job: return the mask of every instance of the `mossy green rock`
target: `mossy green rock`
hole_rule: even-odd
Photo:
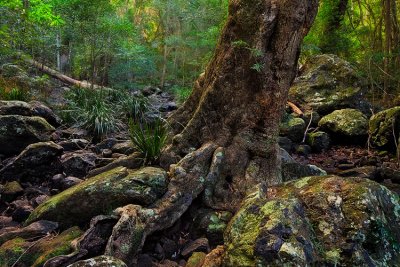
[[[52,235],[47,236],[37,241],[28,241],[21,238],[16,238],[8,241],[0,247],[0,266],[11,266],[17,262],[15,266],[24,267],[37,267],[42,266],[48,260],[56,256],[69,254],[74,250],[71,244],[72,241],[82,235],[83,233],[79,228],[73,227],[56,236]]]
[[[224,266],[397,266],[400,261],[400,201],[397,195],[378,183],[362,178],[343,178],[335,176],[307,177],[297,181],[289,182],[273,188],[269,188],[266,194],[257,191],[247,197],[239,211],[229,223],[225,236],[226,253],[224,259]]]
[[[398,136],[400,129],[400,107],[393,107],[395,108],[388,109],[380,112],[374,115],[370,118],[369,125],[370,140],[372,145],[376,147],[386,149],[390,149],[391,151],[395,151],[395,145],[396,141],[393,132]]]
[[[354,109],[342,109],[340,110],[336,110],[330,114],[325,116],[320,120],[318,125],[322,129],[334,134],[341,136],[353,138],[355,137],[366,136],[368,133],[368,121],[364,114],[358,110]]]
[[[0,185],[0,196],[1,200],[9,202],[13,200],[16,196],[23,193],[23,189],[20,184],[16,181],[12,181],[14,182],[8,182],[3,186],[4,185]]]
[[[83,225],[89,222],[92,217],[102,214],[109,214],[116,208],[132,203],[146,206],[154,202],[166,192],[167,184],[166,182],[167,174],[163,169],[150,167],[143,168],[139,170],[129,170],[123,167],[119,167],[91,178],[54,196],[36,208],[28,218],[27,223],[44,219],[58,222],[61,228],[65,228],[74,225]]]
[[[326,54],[312,57],[308,60],[302,68],[300,76],[295,81],[289,92],[289,99],[305,108],[310,108],[322,115],[326,115],[335,110],[345,108],[356,108],[364,110],[368,110],[369,104],[363,98],[362,93],[366,83],[364,79],[360,76],[350,63],[345,61],[334,55]]]
[[[19,153],[29,145],[34,143],[48,141],[50,140],[50,135],[55,129],[44,119],[40,117],[29,117],[18,115],[0,115],[0,141],[1,153],[5,155],[14,155]]]
[[[185,266],[186,267],[202,267],[206,257],[206,254],[203,252],[194,252],[190,258],[188,260]]]
[[[288,137],[290,139],[295,142],[301,142],[301,139],[302,141],[306,126],[304,119],[294,117],[290,115],[289,115],[283,119],[280,125],[280,135]]]
[[[329,136],[330,135],[326,133],[321,131],[317,131],[319,132],[314,132],[307,134],[306,143],[311,147],[313,151],[317,152],[321,152],[328,149],[330,145],[331,141]]]

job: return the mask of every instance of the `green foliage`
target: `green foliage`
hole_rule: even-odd
[[[179,104],[183,104],[188,98],[191,94],[192,93],[192,89],[191,87],[187,87],[175,86],[172,89],[173,94],[174,94],[176,99]]]
[[[119,113],[124,115],[127,117],[136,121],[140,121],[144,120],[146,116],[146,112],[149,112],[150,106],[148,99],[140,95],[136,96],[132,96],[129,92],[125,91],[119,91],[116,95],[113,102],[117,105],[119,109]]]
[[[74,88],[67,97],[68,101],[68,106],[62,111],[63,119],[70,122],[74,123],[76,126],[85,128],[93,134],[97,138],[101,138],[118,129],[121,123],[115,112],[115,109],[108,99],[108,93],[103,90],[93,91],[88,89]]]
[[[153,122],[141,121],[143,122],[136,122],[133,120],[129,120],[129,128],[130,138],[132,142],[135,147],[141,154],[144,160],[145,164],[149,164],[149,165],[158,163],[162,150],[165,144],[167,139],[168,131],[165,123],[160,117]]]
[[[0,99],[5,100],[11,100],[28,101],[29,99],[29,95],[26,91],[15,87],[8,91],[5,89],[1,87],[0,88]]]
[[[149,110],[149,104],[147,99],[141,96],[134,96],[129,91],[108,89],[95,90],[78,88],[73,88],[67,95],[67,104],[61,112],[63,120],[76,126],[83,127],[92,133],[97,139],[105,136],[120,129],[125,122],[130,118],[136,121],[144,121],[146,112]]]

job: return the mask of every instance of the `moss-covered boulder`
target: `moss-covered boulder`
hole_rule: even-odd
[[[50,140],[50,135],[55,129],[44,119],[40,117],[30,117],[18,115],[0,115],[0,140],[1,154],[8,155],[14,155],[19,153],[29,145],[34,143],[48,141]]]
[[[132,203],[146,206],[154,202],[166,192],[167,184],[167,173],[162,169],[150,167],[143,168],[139,170],[129,170],[123,167],[120,167],[91,178],[54,196],[36,208],[26,222],[29,223],[38,220],[49,220],[59,222],[61,229],[75,225],[83,225],[89,222],[91,218],[97,215],[110,213],[116,208]]]
[[[68,266],[69,267],[127,267],[127,265],[122,261],[118,259],[108,256],[101,256],[97,257],[86,260],[79,261],[73,264]]]
[[[14,200],[17,196],[22,194],[24,190],[20,184],[16,181],[11,181],[13,182],[8,182],[3,185],[0,185],[0,199],[3,201],[12,202],[10,201]]]
[[[226,252],[224,260],[225,266],[397,266],[400,261],[400,201],[398,196],[386,188],[372,181],[361,178],[343,178],[335,176],[307,177],[297,181],[290,182],[274,188],[269,188],[266,194],[259,190],[248,196],[245,200],[241,208],[231,221],[225,234],[225,240]]]
[[[326,133],[321,131],[316,131],[318,132],[314,132],[307,134],[306,143],[310,146],[313,151],[317,152],[321,152],[328,149],[330,146],[331,142],[329,134]]]
[[[83,232],[76,226],[65,231],[58,235],[49,235],[39,240],[29,241],[22,238],[15,238],[4,243],[0,248],[0,266],[38,267],[41,266],[48,260],[56,256],[69,254],[74,250],[71,242],[83,234]]]
[[[281,122],[280,127],[280,134],[281,136],[285,136],[294,142],[301,142],[303,138],[306,127],[306,124],[304,120],[300,118],[293,117],[292,115],[286,115]]]
[[[302,68],[299,77],[298,76],[290,89],[289,96],[290,100],[300,105],[305,109],[310,108],[322,115],[325,115],[338,109],[349,108],[355,108],[368,111],[369,105],[365,100],[363,96],[363,90],[366,84],[365,80],[361,77],[351,64],[334,55],[325,54],[316,56],[309,59]]]
[[[392,151],[395,151],[396,138],[398,138],[400,131],[400,107],[394,107],[377,113],[370,118],[369,125],[369,131],[371,144],[376,147],[383,149],[388,149]]]
[[[318,125],[321,129],[333,134],[332,135],[332,139],[346,138],[344,139],[359,141],[364,139],[361,137],[366,137],[368,133],[368,120],[364,114],[358,110],[354,109],[343,109],[341,110],[336,110],[330,114],[325,116],[320,120]]]

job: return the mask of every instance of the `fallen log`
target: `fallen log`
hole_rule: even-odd
[[[51,68],[45,65],[44,64],[32,59],[29,57],[25,55],[20,55],[20,58],[25,62],[33,66],[42,72],[52,77],[72,86],[74,86],[86,89],[100,89],[104,88],[104,87],[97,85],[91,83],[86,81],[80,81],[72,78],[63,74],[58,71]]]

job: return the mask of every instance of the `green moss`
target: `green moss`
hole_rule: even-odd
[[[84,233],[79,228],[75,227],[63,232],[57,236],[49,236],[37,241],[30,242],[20,238],[13,239],[6,242],[0,247],[0,266],[12,266],[18,259],[18,266],[30,266],[35,267],[42,266],[47,260],[56,256],[70,254],[73,249],[71,242],[72,241]]]
[[[21,238],[18,238],[7,241],[0,247],[0,266],[11,266],[17,261],[19,257],[25,250],[25,248],[23,247],[25,240]]]
[[[338,134],[349,136],[360,136],[367,135],[368,123],[367,119],[360,111],[353,109],[343,109],[341,110],[337,110],[328,115],[324,116],[320,121],[318,125],[322,128]]]
[[[366,252],[377,266],[391,266],[400,259],[400,245],[397,226],[400,221],[400,208],[399,197],[384,187],[369,180],[358,178],[343,178],[335,176],[307,177],[302,180],[290,182],[284,184],[271,190],[271,195],[266,199],[261,198],[258,194],[252,194],[245,201],[243,206],[230,222],[225,235],[226,253],[225,262],[227,266],[278,266],[289,264],[304,266],[306,258],[303,249],[305,243],[299,242],[302,238],[310,242],[309,253],[315,253],[314,259],[322,260],[324,264],[350,266],[356,262],[361,265],[366,259],[360,256]],[[263,247],[266,243],[258,243],[260,236],[274,232],[283,227],[291,229],[291,235],[285,237],[281,248],[276,253],[275,258],[263,259]],[[341,248],[355,244],[353,248],[352,257],[342,253]],[[255,249],[261,244],[261,250]]]
[[[153,202],[165,192],[166,186],[166,174],[164,170],[149,167],[135,171],[128,170],[122,166],[91,178],[54,196],[37,207],[31,214],[26,223],[27,224],[40,219],[45,219],[60,222],[60,227],[65,228],[74,225],[81,225],[87,222],[94,216],[110,212],[116,208],[122,206],[132,203],[147,205]]]
[[[310,180],[313,177],[307,177],[303,178],[299,180],[294,182],[294,186],[299,189],[302,188],[307,185]]]
[[[337,248],[335,248],[325,252],[325,253],[324,257],[326,261],[330,263],[335,265],[339,263],[341,258],[341,256],[340,258],[341,250]]]
[[[205,258],[206,258],[206,254],[203,252],[194,252],[192,256],[189,259],[185,266],[188,267],[201,267],[204,262]]]

